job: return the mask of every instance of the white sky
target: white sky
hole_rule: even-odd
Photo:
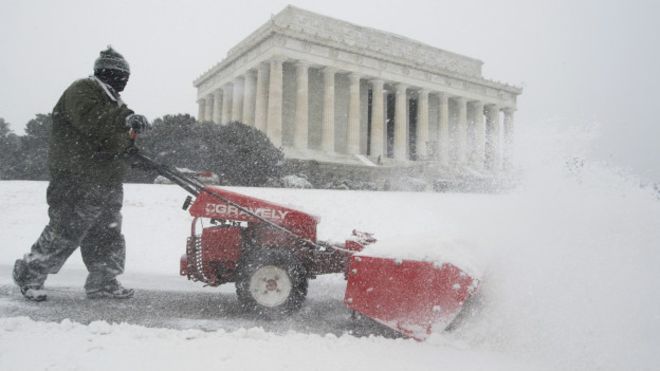
[[[557,0],[540,2],[508,0],[353,1],[234,1],[207,0],[169,1],[143,0],[138,1],[0,0],[0,116],[10,122],[14,131],[22,135],[23,126],[37,113],[50,112],[62,91],[75,79],[89,75],[100,50],[111,44],[131,63],[132,75],[124,96],[130,107],[152,119],[170,113],[197,113],[192,80],[225,57],[226,51],[289,4],[358,24],[399,34],[451,51],[482,59],[484,77],[523,86],[524,91],[518,102],[516,125],[533,125],[550,120],[566,125],[596,122],[602,126],[601,135],[596,144],[595,157],[629,168],[646,179],[660,181],[660,128],[657,109],[660,105],[660,2],[651,0]]]

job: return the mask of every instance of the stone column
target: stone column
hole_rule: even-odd
[[[250,70],[245,73],[244,89],[243,110],[242,118],[243,123],[250,126],[254,126],[255,114],[255,100],[256,80],[256,76],[254,71]]]
[[[349,75],[350,80],[349,97],[348,123],[347,138],[347,150],[348,154],[360,154],[360,124],[361,120],[360,111],[360,75],[353,73]]]
[[[211,122],[213,121],[214,111],[213,112],[214,104],[214,94],[208,94],[206,98],[205,121],[207,122]]]
[[[231,112],[232,110],[232,92],[233,90],[231,84],[227,84],[223,86],[223,94],[222,117],[222,124],[224,125],[230,122],[232,118]]]
[[[439,93],[439,128],[438,132],[439,138],[438,137],[439,149],[439,160],[442,166],[449,167],[449,112],[448,95],[445,93]]]
[[[397,84],[396,88],[395,105],[395,116],[394,139],[394,158],[397,160],[408,160],[408,148],[407,144],[408,138],[408,105],[406,89],[407,89],[407,85],[403,84]]]
[[[372,87],[371,125],[370,152],[371,156],[375,158],[382,157],[384,155],[385,141],[385,114],[384,103],[385,99],[384,92],[384,81],[377,79],[371,81]]]
[[[197,120],[201,122],[202,121],[204,121],[206,113],[205,114],[206,108],[206,102],[205,98],[200,98],[197,100],[198,106],[198,111]]]
[[[429,126],[429,90],[421,89],[418,94],[417,116],[416,139],[416,144],[417,160],[428,159]]]
[[[489,105],[487,108],[487,128],[486,151],[486,163],[488,164],[488,168],[494,172],[498,172],[501,166],[500,145],[500,136],[499,107],[496,105]]]
[[[321,136],[322,138],[322,150],[331,153],[335,151],[335,139],[334,135],[335,125],[335,76],[336,70],[330,67],[325,67],[323,71],[324,81],[324,94],[323,109],[322,132]]]
[[[472,163],[475,168],[479,170],[484,170],[485,154],[486,126],[484,118],[484,107],[483,102],[474,102],[474,134],[475,132],[474,140],[474,148],[472,158]]]
[[[255,113],[255,127],[263,132],[266,132],[267,122],[267,108],[268,102],[267,89],[268,85],[267,76],[269,66],[263,63],[260,63],[257,69],[257,83],[256,90]]]
[[[233,84],[233,95],[232,93],[233,98],[232,107],[232,121],[242,122],[243,97],[243,87],[244,79],[241,77],[235,77]]]
[[[217,124],[222,124],[222,104],[223,96],[222,89],[216,89],[214,93],[214,94],[213,114],[212,121]]]
[[[456,100],[458,107],[458,118],[456,132],[456,160],[458,166],[464,166],[466,163],[467,155],[467,102],[465,98],[459,97]]]
[[[294,127],[294,148],[303,149],[308,149],[309,105],[309,65],[305,62],[299,61],[296,66],[297,70],[296,81],[297,90],[296,97],[295,126]]]
[[[280,147],[282,144],[282,114],[283,92],[283,60],[278,58],[270,60],[270,76],[268,102],[267,135],[275,147]]]
[[[512,168],[513,158],[514,133],[513,122],[513,117],[515,109],[516,108],[508,107],[503,109],[504,115],[504,146],[503,150],[504,154],[503,162],[505,170],[509,170]]]

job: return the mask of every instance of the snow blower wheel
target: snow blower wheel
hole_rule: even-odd
[[[238,300],[243,308],[266,318],[275,318],[293,313],[301,308],[307,293],[308,282],[303,265],[295,257],[290,251],[279,249],[256,249],[246,254],[239,260],[236,284]]]

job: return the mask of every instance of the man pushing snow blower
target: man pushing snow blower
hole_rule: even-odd
[[[134,291],[122,286],[116,278],[124,271],[125,251],[125,241],[121,231],[123,194],[122,186],[127,168],[126,162],[122,155],[130,143],[129,130],[140,132],[148,125],[146,117],[136,114],[125,105],[120,96],[126,85],[130,74],[129,63],[109,45],[95,61],[93,76],[75,81],[64,92],[53,110],[53,124],[50,136],[48,163],[50,181],[47,191],[48,212],[50,220],[29,252],[14,263],[13,278],[25,298],[35,301],[42,301],[48,298],[42,289],[48,274],[57,273],[71,254],[80,246],[83,260],[89,272],[85,285],[87,298],[109,298],[120,299],[133,297]]]
[[[147,123],[143,116],[136,115],[123,104],[118,94],[125,86],[129,75],[128,63],[111,48],[102,52],[95,65],[95,76],[76,82],[66,90],[54,110],[54,124],[51,136],[49,166],[51,178],[47,193],[50,221],[29,253],[17,261],[14,268],[14,279],[26,298],[37,301],[45,300],[47,295],[41,290],[48,273],[56,273],[79,245],[89,273],[85,287],[88,298],[130,298],[134,291],[122,287],[115,277],[123,272],[125,248],[121,227],[122,183],[126,169],[126,155],[146,169],[154,170],[190,193],[184,205],[193,218],[180,265],[180,275],[213,287],[231,282],[235,283],[238,300],[243,309],[265,317],[277,317],[294,313],[301,308],[307,294],[308,281],[322,274],[343,273],[348,281],[344,301],[348,308],[408,336],[421,340],[437,330],[444,330],[455,317],[478,286],[478,279],[452,263],[384,257],[365,254],[362,250],[370,244],[377,248],[376,240],[370,233],[354,231],[343,244],[317,240],[319,218],[303,211],[205,184],[170,167],[157,163],[139,152],[132,142]]]

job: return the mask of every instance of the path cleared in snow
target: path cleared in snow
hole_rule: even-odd
[[[0,317],[27,316],[35,320],[59,322],[66,319],[83,324],[99,321],[176,329],[198,329],[206,331],[222,330],[233,331],[243,328],[259,327],[269,332],[282,333],[293,331],[323,335],[383,336],[389,338],[401,337],[387,328],[366,320],[352,320],[350,311],[342,303],[345,282],[340,274],[324,276],[310,282],[310,294],[301,311],[288,318],[272,321],[260,319],[253,315],[241,312],[232,283],[216,288],[207,287],[187,281],[183,277],[152,274],[126,274],[121,278],[125,286],[136,289],[135,297],[128,300],[86,300],[82,286],[87,272],[76,269],[63,269],[58,275],[52,276],[47,285],[49,300],[42,303],[29,302],[23,299],[18,289],[11,282],[11,266],[0,265]]]

